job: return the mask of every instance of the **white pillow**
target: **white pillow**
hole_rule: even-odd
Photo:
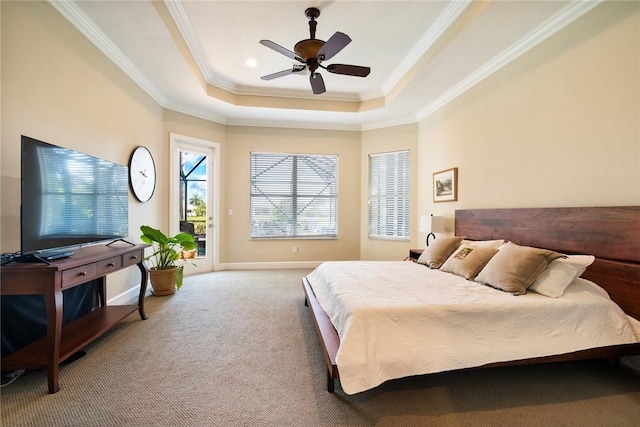
[[[556,298],[562,296],[567,288],[573,280],[579,277],[594,261],[595,257],[591,255],[571,255],[556,259],[550,263],[547,269],[543,272],[540,275],[529,289],[545,296]]]

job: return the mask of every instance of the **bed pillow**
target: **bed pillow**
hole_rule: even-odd
[[[527,290],[547,267],[550,262],[562,256],[562,254],[550,250],[518,245],[512,242],[507,242],[479,273],[474,281],[517,295],[525,294]]]
[[[498,251],[498,248],[486,247],[480,247],[469,245],[461,244],[446,261],[440,268],[440,270],[454,274],[472,280]]]
[[[464,238],[464,236],[460,237],[454,236],[452,237],[442,237],[434,240],[423,252],[420,256],[417,262],[428,266],[429,268],[436,269],[440,268],[441,266],[459,245]]]
[[[543,295],[555,298],[562,296],[569,285],[577,278],[581,276],[584,272],[594,261],[595,257],[591,255],[569,255],[553,260],[545,271],[543,271],[529,289]]]
[[[499,248],[504,244],[504,240],[503,239],[491,240],[480,240],[482,241],[466,240],[466,239],[461,242],[461,245],[469,245],[477,247],[486,247],[498,249]]]

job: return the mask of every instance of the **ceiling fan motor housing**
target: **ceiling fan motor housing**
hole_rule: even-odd
[[[317,53],[320,49],[325,43],[324,41],[316,39],[306,39],[298,42],[294,47],[294,52],[297,54],[306,62],[311,58],[317,58]]]

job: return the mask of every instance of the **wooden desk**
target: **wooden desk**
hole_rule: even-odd
[[[144,321],[147,317],[144,311],[144,300],[148,278],[148,271],[144,263],[144,249],[149,245],[131,245],[124,243],[117,243],[111,246],[101,245],[90,246],[76,250],[73,256],[48,263],[10,263],[0,269],[1,295],[19,295],[42,294],[45,301],[47,324],[46,336],[8,355],[1,360],[2,370],[29,369],[46,369],[47,373],[49,393],[56,393],[59,389],[59,364],[108,330],[121,320],[137,310]],[[106,275],[136,264],[141,272],[141,285],[137,305],[106,305]],[[99,280],[99,307],[90,313],[62,326],[63,310],[63,290],[85,283],[92,280]]]

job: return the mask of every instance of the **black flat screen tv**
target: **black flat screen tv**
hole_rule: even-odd
[[[128,167],[28,137],[21,136],[21,255],[43,255],[62,252],[72,248],[102,241],[123,239],[128,236]]]

